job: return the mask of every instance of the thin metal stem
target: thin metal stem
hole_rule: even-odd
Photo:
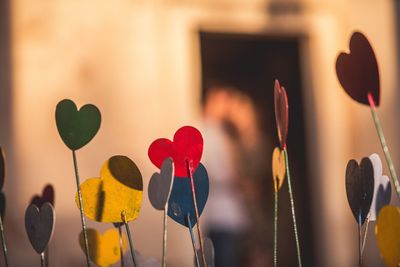
[[[45,262],[46,266],[49,266],[49,247],[47,247],[44,253],[45,255]]]
[[[45,267],[45,256],[43,251],[40,255],[41,265],[41,267]]]
[[[202,255],[203,263],[204,267],[206,267],[206,261],[204,249],[204,244],[202,234],[199,217],[196,194],[194,180],[193,174],[193,170],[192,161],[188,162],[190,161],[186,160],[187,167],[190,180],[193,200],[196,218],[197,224],[197,230],[199,238],[200,248],[201,253]]]
[[[368,216],[365,229],[364,231],[364,235],[362,245],[361,256],[362,256],[364,251],[367,237],[369,222],[370,222],[369,217],[370,216]]]
[[[278,191],[276,190],[274,190],[274,256],[273,254],[274,262],[274,267],[278,266],[277,265],[277,242],[278,230],[277,232],[278,224]]]
[[[166,267],[167,248],[167,218],[168,208],[168,204],[167,202],[164,209],[163,228],[163,243],[162,260],[162,267]]]
[[[359,234],[358,235],[359,251],[359,261],[358,266],[361,267],[362,267],[362,246],[361,241],[362,237],[361,224],[358,223],[357,226],[358,224],[358,230]]]
[[[123,247],[123,237],[122,233],[121,224],[118,224],[119,239],[120,247],[120,255],[121,267],[124,267],[124,260],[123,256],[124,252]]]
[[[84,215],[84,211],[82,201],[82,195],[80,187],[80,180],[78,170],[76,155],[75,150],[72,150],[73,159],[76,182],[78,195],[79,201],[79,205],[81,220],[82,227],[84,240],[85,255],[86,255],[87,266],[89,267],[91,266],[89,256],[89,249],[87,233],[86,227],[86,223]]]
[[[300,244],[298,236],[298,232],[297,228],[295,210],[293,195],[291,184],[288,155],[286,147],[285,147],[283,151],[284,151],[285,163],[286,171],[286,175],[288,183],[288,189],[290,198],[291,208],[293,223],[295,237],[297,253],[299,267],[303,266],[302,265],[301,256]]]
[[[8,257],[8,252],[6,244],[4,229],[2,219],[0,213],[0,233],[2,242],[3,254],[4,254],[5,266],[7,267],[9,266]]]
[[[196,267],[200,267],[199,257],[198,256],[196,247],[195,243],[195,239],[191,223],[190,218],[190,214],[187,214],[186,216],[187,218],[189,229],[190,234],[193,248],[194,253],[196,262]]]
[[[134,249],[134,247],[130,231],[128,222],[126,220],[126,214],[124,210],[122,213],[122,218],[126,228],[126,230],[128,237],[130,248],[130,250],[133,262],[135,267],[138,267],[138,264],[136,260]]]
[[[395,189],[400,200],[400,186],[395,168],[389,151],[381,124],[377,113],[375,108],[375,104],[372,96],[369,92],[368,97],[368,98],[370,105],[371,112],[373,119],[378,135],[382,148],[384,152],[385,158],[390,171],[392,180],[395,187]]]

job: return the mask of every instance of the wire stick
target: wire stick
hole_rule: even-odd
[[[5,266],[7,267],[9,266],[8,257],[8,252],[6,244],[4,229],[2,219],[0,213],[0,233],[2,242],[3,254],[4,254]]]
[[[40,255],[41,265],[41,267],[45,267],[45,256],[43,251]]]
[[[45,262],[46,266],[49,266],[49,247],[47,247],[44,253],[45,253]]]
[[[162,267],[166,267],[166,263],[167,249],[167,222],[168,206],[168,202],[167,202],[164,209],[163,227],[163,243],[162,260]]]
[[[190,214],[187,214],[186,217],[188,222],[189,230],[191,238],[193,249],[195,257],[196,263],[196,267],[200,267],[199,257],[198,256],[195,243],[195,239],[191,223],[190,218]]]
[[[278,266],[277,265],[277,239],[278,231],[277,233],[278,221],[278,191],[276,190],[274,190],[274,257],[274,267]]]
[[[199,217],[196,194],[194,181],[193,174],[193,170],[192,161],[188,162],[190,161],[186,160],[187,167],[190,180],[193,200],[196,218],[197,224],[197,228],[200,246],[200,249],[202,256],[204,266],[206,266],[206,261],[204,249],[204,244],[202,234]]]
[[[124,255],[123,246],[123,237],[122,233],[121,224],[118,224],[119,239],[120,247],[120,257],[121,267],[124,267],[124,258],[123,253]]]
[[[358,266],[361,267],[362,267],[362,249],[361,238],[362,234],[361,229],[361,225],[362,224],[358,223],[358,229],[359,235],[358,235],[359,251],[359,261]]]
[[[368,216],[365,229],[364,234],[362,245],[361,256],[363,256],[363,254],[366,242],[368,230],[369,222],[370,222],[369,218],[369,214]]]
[[[286,147],[284,147],[284,152],[286,171],[286,175],[288,183],[288,189],[290,198],[291,208],[293,223],[295,238],[297,251],[298,263],[299,267],[301,267],[302,266],[301,257],[300,243],[299,241],[297,228],[295,210],[293,195],[291,184],[288,155]]]
[[[78,195],[79,201],[79,206],[81,219],[82,229],[84,240],[85,253],[86,255],[87,266],[90,267],[89,252],[88,238],[87,236],[86,223],[84,215],[84,213],[82,201],[82,195],[80,187],[80,180],[78,170],[76,155],[75,150],[72,150],[73,159],[76,182]]]
[[[382,148],[384,152],[385,158],[390,171],[392,180],[395,187],[395,189],[400,200],[400,186],[395,168],[389,151],[381,124],[378,115],[376,111],[375,104],[373,97],[371,93],[368,93],[368,100],[370,104],[371,113],[372,115],[376,130],[377,130],[378,135]]]
[[[128,222],[126,220],[126,214],[124,210],[122,213],[122,219],[125,225],[130,247],[130,250],[133,262],[135,267],[139,267],[138,266],[135,255],[133,243],[131,236],[131,235]]]

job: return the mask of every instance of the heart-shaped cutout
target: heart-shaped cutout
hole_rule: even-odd
[[[175,221],[184,226],[188,227],[186,219],[189,213],[191,225],[194,226],[196,222],[196,216],[194,206],[192,193],[191,188],[191,182],[189,178],[176,179],[175,177],[171,193],[168,204],[168,216],[172,218]],[[204,166],[200,163],[193,175],[194,182],[199,216],[201,215],[207,201],[209,192],[209,181],[207,172]]]
[[[363,224],[370,210],[373,196],[374,188],[374,172],[372,164],[370,158],[363,158],[360,165],[354,160],[350,160],[347,165],[346,170],[346,191],[348,202],[356,221],[359,225]]]
[[[373,49],[365,35],[359,32],[354,32],[351,37],[350,42],[350,53],[340,53],[336,62],[336,70],[337,76],[341,85],[348,95],[356,101],[369,106],[368,95],[370,93],[372,96],[376,106],[379,106],[380,100],[380,81],[377,61]]]
[[[379,213],[375,230],[377,242],[380,252],[381,256],[385,263],[386,267],[398,267],[400,264],[400,210],[398,207],[387,205],[381,209],[380,213]]]
[[[171,158],[168,158],[164,160],[159,173],[154,173],[151,178],[149,182],[148,191],[148,195],[150,202],[155,209],[160,210],[164,210],[170,196],[172,188],[173,182],[173,175],[174,171],[173,166],[173,162]]]
[[[277,147],[275,147],[272,157],[272,170],[274,186],[275,191],[278,192],[282,186],[286,173],[285,164],[284,151],[280,149]]]
[[[117,229],[110,229],[101,234],[96,229],[88,228],[87,233],[89,249],[89,255],[91,260],[98,265],[102,267],[107,267],[116,263],[120,260],[121,256],[120,238],[119,233]],[[122,237],[122,250],[124,253],[127,249],[127,240],[124,234]],[[79,236],[79,244],[84,252],[84,242],[83,233],[81,232]]]
[[[197,250],[197,255],[198,253],[199,257],[200,266],[213,267],[215,266],[215,252],[213,243],[211,239],[210,238],[206,238],[204,242],[204,252],[206,261],[206,265],[203,264],[203,258],[199,255],[202,255],[200,249]],[[194,266],[196,266],[196,263],[194,263]]]
[[[68,99],[66,99],[61,101],[57,104],[55,117],[58,131],[64,143],[72,150],[77,150],[84,146],[91,141],[98,131],[101,123],[101,115],[99,109],[95,106],[91,104],[86,104],[78,111],[77,107],[74,102]]]
[[[288,100],[286,91],[284,87],[280,85],[278,80],[275,80],[274,91],[274,104],[276,124],[277,128],[279,141],[282,150],[286,147],[286,142],[288,131],[288,118],[289,114],[288,105]]]
[[[40,209],[34,204],[29,205],[25,213],[25,228],[28,235],[30,241],[35,251],[39,254],[43,253],[45,251],[54,231],[55,219],[55,214],[53,206],[49,203],[44,203]]]
[[[175,172],[174,177],[188,177],[187,161],[192,161],[194,170],[196,169],[200,162],[203,150],[203,139],[201,133],[196,128],[189,126],[184,126],[177,130],[172,141],[162,138],[156,140],[149,146],[148,154],[151,161],[156,167],[160,168],[164,160],[169,157],[173,158]]]
[[[4,193],[2,192],[0,192],[0,215],[3,222],[4,224],[4,220],[6,209],[6,198]]]
[[[5,177],[5,160],[4,153],[2,147],[0,147],[0,191],[1,191],[4,185]]]
[[[391,199],[391,185],[388,176],[382,174],[382,163],[380,158],[378,154],[375,153],[369,156],[369,158],[373,166],[374,172],[374,191],[373,198],[370,211],[369,218],[370,221],[375,221],[379,213],[380,209],[384,206],[389,204]]]
[[[100,174],[100,178],[90,178],[80,185],[81,190],[84,212],[87,217],[95,221],[113,223],[123,222],[121,214],[124,210],[126,214],[126,220],[129,221],[136,219],[139,214],[141,206],[143,193],[143,183],[141,174],[137,166],[132,160],[125,156],[116,155],[112,157],[103,164]],[[124,170],[119,170],[114,167],[113,172],[110,168],[110,162],[114,161],[118,161],[118,167]],[[114,173],[125,173],[118,179],[112,174]],[[122,178],[130,179],[134,181],[121,181]],[[76,202],[79,208],[78,194],[76,195]],[[126,186],[128,184],[135,187]],[[130,170],[129,174],[126,170]]]
[[[31,200],[30,204],[34,204],[38,207],[41,208],[43,204],[47,202],[51,203],[54,208],[54,189],[52,185],[51,184],[47,184],[44,188],[41,196],[37,195],[33,196]]]

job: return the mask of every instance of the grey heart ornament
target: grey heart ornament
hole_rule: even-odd
[[[199,256],[200,266],[213,267],[215,266],[215,252],[213,243],[211,239],[210,238],[206,238],[204,242],[204,251],[206,260],[206,264],[204,266],[203,262],[203,258],[199,255],[201,255],[201,253],[200,249],[196,251]],[[196,262],[194,265],[196,266]]]
[[[29,205],[25,213],[25,227],[30,241],[35,251],[39,254],[43,253],[45,251],[54,231],[55,219],[55,212],[53,206],[47,202],[42,205],[40,209],[34,204]]]
[[[172,158],[166,158],[163,162],[159,173],[154,173],[151,178],[149,183],[148,190],[148,195],[150,202],[155,209],[160,210],[165,210],[166,205],[168,202],[172,189],[173,182],[174,176],[174,171],[173,162]]]

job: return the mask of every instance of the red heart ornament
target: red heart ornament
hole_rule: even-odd
[[[281,149],[284,149],[286,146],[286,142],[288,131],[288,100],[286,91],[284,87],[280,85],[278,80],[275,80],[274,91],[274,100],[275,116],[277,129],[278,133],[278,137],[280,142]]]
[[[375,105],[379,107],[380,99],[380,83],[378,66],[375,54],[366,36],[359,32],[354,32],[350,40],[350,53],[340,53],[336,62],[336,72],[340,83],[349,96],[358,102],[366,105],[370,104],[368,100],[368,94],[372,95]]]
[[[187,161],[192,161],[193,167],[193,171],[195,171],[199,165],[203,150],[203,139],[201,133],[196,128],[189,126],[184,126],[177,130],[172,141],[165,138],[161,138],[154,141],[150,146],[148,152],[149,157],[152,163],[159,168],[161,168],[163,162],[166,158],[171,157],[174,163],[175,175],[177,177],[188,177]]]

